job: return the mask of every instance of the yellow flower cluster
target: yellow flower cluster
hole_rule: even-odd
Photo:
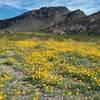
[[[16,41],[15,44],[15,46],[21,49],[29,48],[34,47],[37,45],[37,42],[33,41]]]
[[[97,77],[98,71],[98,70],[93,71],[95,70],[93,69],[87,68],[83,66],[81,66],[77,67],[73,65],[73,66],[67,63],[65,58],[63,58],[63,63],[60,62],[62,62],[62,58],[60,58],[59,53],[67,53],[71,52],[73,53],[75,52],[79,54],[80,56],[85,57],[89,56],[92,57],[97,57],[99,60],[100,54],[100,53],[98,45],[91,43],[87,43],[71,41],[65,41],[61,42],[55,41],[43,41],[42,43],[38,42],[35,43],[35,40],[34,42],[34,46],[38,45],[38,44],[45,47],[45,48],[49,48],[41,51],[37,49],[34,48],[31,54],[30,52],[29,54],[23,61],[24,68],[26,72],[30,77],[30,74],[32,78],[39,83],[47,85],[44,87],[47,87],[48,85],[57,84],[62,84],[63,81],[65,77],[62,76],[70,76],[79,79],[83,80],[83,82],[89,81],[95,86],[99,86],[100,84],[99,78]],[[23,43],[29,43],[30,48],[32,46],[33,46],[30,41],[25,42]],[[25,44],[21,43],[23,44],[19,45],[19,46],[23,45],[22,48]],[[25,47],[28,48],[28,45]],[[20,41],[19,42],[20,44]]]
[[[94,43],[86,43],[82,42],[68,41],[61,42],[53,41],[48,41],[44,43],[46,46],[54,49],[58,51],[65,52],[76,52],[80,54],[80,55],[87,56],[88,55],[100,57],[100,45],[98,45]]]
[[[11,42],[15,47],[12,49],[15,54],[16,55],[14,59],[9,57],[8,62],[11,64],[16,61],[17,62],[16,58],[19,61],[21,66],[20,66],[25,74],[26,74],[30,77],[41,87],[46,88],[43,90],[48,91],[53,91],[53,88],[50,87],[58,87],[64,84],[64,83],[67,78],[65,77],[72,78],[73,82],[75,77],[76,78],[78,82],[80,79],[84,84],[88,84],[89,81],[89,88],[96,88],[100,87],[100,80],[99,76],[100,70],[98,61],[100,58],[100,46],[97,44],[93,43],[69,41],[62,41],[64,42],[59,41],[55,41],[51,40],[47,41],[32,41],[29,40],[25,41],[19,41]],[[89,67],[85,66],[86,65],[80,62],[79,62],[80,64],[76,66],[76,65],[72,63],[76,62],[76,56],[79,58],[77,59],[84,58],[87,60],[85,61],[90,61],[89,63]],[[5,81],[11,79],[7,76],[5,74],[3,79],[3,77],[1,78],[0,76],[0,88],[2,88]],[[9,51],[11,48],[5,44],[1,43],[3,44],[0,46],[0,50],[3,51],[9,48]],[[38,100],[39,93],[36,90],[33,100]],[[71,96],[72,94],[73,96],[73,91],[69,90],[68,92],[67,90],[67,95]],[[16,95],[20,95],[20,91],[15,91]],[[80,91],[76,91],[75,94],[78,95]],[[17,54],[21,54],[19,55],[17,57]],[[2,96],[2,92],[0,95],[1,96]],[[65,55],[63,54],[67,54],[67,56]],[[74,61],[72,60],[74,57]],[[68,86],[63,86],[66,87]],[[71,53],[71,57],[70,55]]]
[[[99,81],[96,77],[97,73],[95,72],[94,71],[94,70],[87,68],[82,67],[80,66],[79,68],[74,66],[62,66],[63,72],[65,74],[70,75],[76,77],[85,81],[89,81],[90,80],[95,82],[98,83]],[[97,82],[97,80],[98,80],[98,81]]]
[[[5,94],[2,92],[0,92],[0,100],[4,100],[4,98]]]
[[[11,79],[11,77],[7,76],[9,75],[3,74],[0,76],[0,89],[4,87],[5,87],[5,82]],[[6,94],[4,94],[1,90],[0,92],[0,100],[4,100]]]
[[[38,80],[39,80],[43,83],[50,84],[54,84],[52,83],[56,84],[60,84],[60,82],[64,79],[60,76],[56,75],[53,71],[53,65],[54,67],[53,63],[49,62],[48,61],[48,57],[50,56],[54,56],[54,52],[50,51],[44,51],[42,52],[33,52],[32,55],[26,58],[25,59],[25,65],[29,65],[28,66],[26,69],[27,72],[28,70],[28,75],[30,73],[33,79]]]

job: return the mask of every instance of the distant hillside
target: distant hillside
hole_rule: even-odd
[[[60,6],[58,7],[45,7],[41,8],[38,10],[33,10],[25,13],[19,16],[12,18],[4,20],[0,20],[0,30],[4,31],[7,30],[15,31],[20,32],[25,32],[42,31],[57,34],[73,34],[83,32],[87,32],[89,34],[93,33],[97,34],[100,33],[100,11],[96,13],[89,16],[88,16],[83,12],[81,10],[71,11],[68,8]]]

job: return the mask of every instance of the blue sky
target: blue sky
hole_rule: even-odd
[[[82,10],[87,14],[88,14],[88,15],[98,11],[100,11],[100,0],[0,0],[0,19],[3,19],[13,17],[19,15],[20,15],[20,14],[33,9],[37,9],[41,7],[57,6],[65,6],[71,10],[81,9]]]

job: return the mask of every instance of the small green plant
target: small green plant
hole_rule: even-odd
[[[4,64],[9,65],[13,65],[16,60],[14,58],[10,57],[8,59]]]

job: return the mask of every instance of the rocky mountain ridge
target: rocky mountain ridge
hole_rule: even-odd
[[[65,7],[59,6],[57,7],[45,7],[38,9],[40,10],[35,10],[29,11],[19,16],[16,16],[16,17],[4,20],[0,20],[0,30],[5,31],[5,30],[9,30],[17,32],[28,32],[41,31],[50,33],[59,34],[73,34],[83,32],[87,32],[89,34],[93,33],[94,34],[100,34],[100,11],[91,15],[87,16],[83,11],[79,10],[71,11],[67,8]]]

